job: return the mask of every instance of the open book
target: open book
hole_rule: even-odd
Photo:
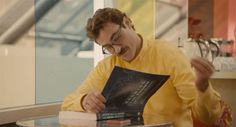
[[[137,117],[142,115],[144,108],[145,105],[149,98],[166,82],[169,77],[168,75],[160,75],[145,73],[115,66],[102,92],[102,94],[106,99],[106,107],[104,111],[100,113],[95,114],[89,113],[74,112],[64,111],[60,112],[59,117],[64,118],[66,118],[62,116],[69,116],[68,112],[69,113],[71,113],[71,117],[85,119],[102,120],[107,119],[122,118]]]

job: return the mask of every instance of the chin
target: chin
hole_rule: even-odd
[[[128,62],[131,62],[133,59],[133,57],[129,56],[122,56],[122,59]]]
[[[129,52],[129,49],[128,51],[124,53],[121,57],[124,61],[131,62],[135,57],[135,55],[131,52]]]
[[[130,60],[132,59],[122,58],[124,61],[128,62],[132,61]]]

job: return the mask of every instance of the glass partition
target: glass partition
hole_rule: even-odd
[[[93,14],[93,0],[29,0],[0,0],[0,8],[0,71],[0,109],[10,108],[15,107],[62,101],[64,97],[74,90],[82,81],[93,67],[93,44],[86,36],[85,26],[88,18]]]
[[[154,0],[156,1],[155,6],[156,7],[155,9],[156,13],[155,28],[156,31],[155,36],[157,39],[164,39],[173,42],[175,42],[176,45],[178,41],[185,41],[187,40],[188,26],[187,14],[188,8],[188,0],[167,0],[169,1],[163,0]]]
[[[44,14],[36,13],[38,21],[35,28],[36,34],[35,33],[36,43],[36,104],[41,103],[45,103],[58,101],[62,101],[64,97],[73,91],[85,78],[93,66],[93,43],[86,36],[85,25],[86,27],[87,20],[93,13],[93,0],[61,0],[53,6]],[[42,0],[37,0],[38,2],[42,2]]]
[[[127,1],[123,0],[105,0],[105,6],[110,7],[115,7],[127,13],[130,18],[132,19],[137,32],[144,36],[144,37],[149,38],[163,39],[177,43],[179,39],[186,41],[187,39],[188,24],[187,17],[187,9],[188,1],[186,0],[171,1],[159,0],[150,0],[146,1],[140,0],[131,0]]]
[[[105,6],[108,7],[114,7],[119,9],[127,14],[131,19],[134,25],[136,32],[147,38],[155,38],[155,26],[154,22],[155,18],[155,0],[150,0],[146,1],[142,0],[128,0],[130,1],[124,0],[105,0]]]

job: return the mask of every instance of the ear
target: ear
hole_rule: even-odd
[[[132,28],[132,25],[130,21],[127,17],[124,17],[123,20],[123,26],[126,28]]]
[[[125,16],[123,19],[122,27],[123,26],[124,28],[128,28],[131,29],[135,31],[134,25],[132,23],[131,19]]]

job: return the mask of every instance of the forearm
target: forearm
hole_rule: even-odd
[[[220,95],[215,91],[213,89],[210,84],[207,89],[203,92],[199,91],[197,92],[197,96],[195,101],[192,106],[192,110],[194,117],[203,122],[208,123],[213,123],[220,117],[221,113],[220,99]]]
[[[86,94],[85,93],[83,94],[84,93],[79,94],[73,93],[71,94],[65,98],[63,103],[62,104],[61,108],[62,110],[71,111],[84,111],[83,107],[82,106],[81,102],[83,98]]]

